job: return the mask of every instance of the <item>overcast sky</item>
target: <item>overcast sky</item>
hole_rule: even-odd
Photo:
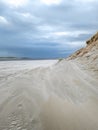
[[[98,0],[0,0],[0,56],[18,56],[31,57],[38,58],[63,57],[71,53],[75,50],[81,47],[85,46],[85,42],[90,36],[98,31]]]

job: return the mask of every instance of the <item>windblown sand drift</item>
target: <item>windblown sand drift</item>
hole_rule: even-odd
[[[95,74],[94,68],[92,71],[94,72],[92,78],[92,72],[89,71],[92,64],[98,65],[98,58],[95,58],[93,63],[89,63],[89,68],[87,64],[88,61],[93,59],[92,55],[89,56],[89,60],[86,56],[93,53],[93,56],[97,55],[98,49],[95,44],[90,51],[86,53],[78,59],[78,55],[74,60],[64,60],[58,63],[54,62],[56,64],[46,68],[38,67],[40,68],[33,68],[32,62],[24,61],[24,63],[20,61],[17,66],[14,61],[12,62],[3,62],[4,64],[8,64],[9,68],[5,65],[1,66],[2,62],[0,64],[0,76],[1,74],[0,83],[0,130],[98,130],[98,86],[97,73]],[[9,66],[14,63],[15,70]],[[81,62],[83,64],[81,67]],[[22,67],[18,68],[20,67],[22,63]],[[42,63],[45,64],[45,61]],[[97,70],[97,66],[96,67]]]

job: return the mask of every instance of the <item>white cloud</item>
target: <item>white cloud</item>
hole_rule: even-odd
[[[17,19],[23,22],[26,22],[32,24],[39,24],[37,23],[41,22],[41,18],[34,16],[32,13],[28,12],[21,13],[19,12],[15,12],[15,14],[17,17]]]
[[[26,18],[31,18],[33,16],[29,13],[21,13],[22,16]]]
[[[70,35],[70,32],[54,32],[53,35],[58,36],[65,36]]]
[[[7,19],[2,16],[0,16],[0,23],[3,24],[8,24],[8,23]]]
[[[16,7],[17,9],[17,7],[26,5],[28,2],[28,0],[2,0],[2,3],[3,1],[6,5],[7,4],[11,7]]]
[[[54,32],[52,33],[53,35],[61,37],[62,36],[68,36],[77,37],[82,34],[89,34],[89,32],[87,31],[75,31],[71,32],[73,31],[69,32],[71,31],[67,31],[65,32]]]
[[[61,3],[62,0],[41,0],[41,2],[47,5],[57,4],[57,5]]]
[[[75,2],[86,3],[91,3],[98,2],[98,0],[75,0]]]
[[[81,41],[76,41],[74,42],[69,42],[68,45],[71,45],[73,47],[82,47],[86,46],[85,42]]]
[[[42,31],[49,31],[47,32],[53,31],[53,27],[52,27],[48,25],[43,25],[45,26],[38,26],[38,29]]]
[[[29,20],[33,18],[35,16],[33,16],[29,13],[28,12],[24,13],[17,12],[19,13],[15,12],[17,16],[18,15],[22,20],[22,18],[27,19]]]

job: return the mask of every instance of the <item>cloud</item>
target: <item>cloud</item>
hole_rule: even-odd
[[[96,0],[86,0],[88,1],[74,0],[71,1],[67,0],[18,0],[1,0],[0,3],[0,48],[2,48],[2,54],[6,54],[10,53],[11,55],[15,52],[15,56],[18,52],[21,55],[23,52],[30,49],[30,52],[34,54],[31,50],[33,50],[36,54],[38,49],[42,53],[41,49],[45,51],[46,53],[45,48],[48,52],[48,48],[50,51],[49,50],[50,53],[52,49],[56,51],[57,53],[58,54],[63,52],[63,55],[66,48],[70,52],[84,46],[86,41],[91,35],[97,31],[98,27],[98,13],[97,15],[98,9],[98,1]],[[16,52],[14,49],[15,47],[17,51]],[[34,48],[36,48],[36,51],[34,51]]]
[[[85,30],[84,31],[82,30],[83,31],[79,31],[69,32],[71,31],[67,32],[69,31],[63,32],[65,31],[61,32],[56,32],[52,33],[53,35],[60,36],[70,36],[77,37],[82,34],[89,34],[89,32]]]
[[[75,2],[85,3],[89,4],[87,3],[93,3],[98,1],[96,0],[81,0],[83,1],[79,0],[75,0]]]
[[[0,24],[8,24],[8,23],[7,19],[2,16],[0,16]]]
[[[2,2],[8,5],[12,8],[17,7],[15,8],[20,7],[26,5],[28,2],[28,0],[1,0]]]
[[[57,4],[57,5],[61,3],[61,0],[41,0],[41,2],[47,5]]]

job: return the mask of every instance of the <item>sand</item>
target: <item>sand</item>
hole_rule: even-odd
[[[47,61],[6,61],[0,62],[0,130],[98,130],[98,82],[97,78],[91,75],[84,68],[86,67],[81,67],[81,65],[74,60],[69,61],[65,60],[60,62],[51,60]]]

